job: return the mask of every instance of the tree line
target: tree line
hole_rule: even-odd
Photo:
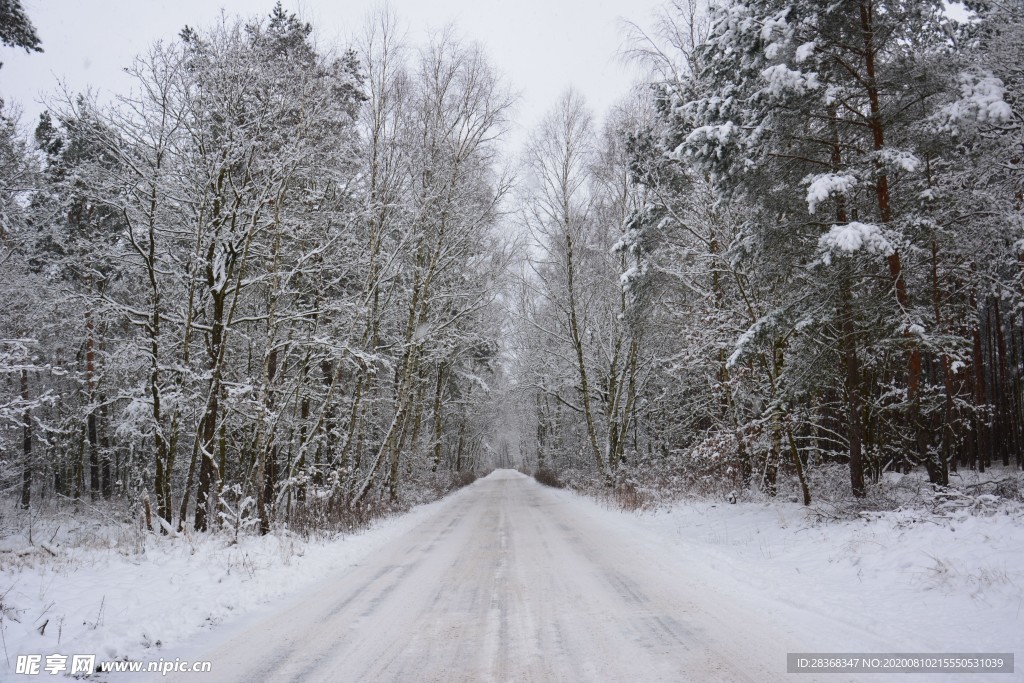
[[[30,142],[19,135],[11,114],[3,117],[3,206],[0,260],[5,266],[0,307],[0,450],[5,491],[18,491],[24,509],[41,496],[127,499],[151,527],[167,533],[245,523],[266,533],[274,523],[332,523],[427,492],[444,490],[485,456],[502,313],[494,301],[509,247],[500,226],[509,175],[498,144],[513,100],[479,48],[443,31],[419,49],[401,43],[395,17],[383,10],[369,18],[359,44],[338,53],[316,46],[311,27],[279,5],[264,19],[224,19],[207,29],[184,28],[174,41],[157,43],[131,65],[132,91],[104,105],[87,95],[69,96],[41,116]]]
[[[28,140],[7,109],[0,123],[0,261],[4,266],[0,312],[0,449],[4,485],[28,509],[39,497],[124,498],[157,530],[208,529],[225,524],[326,523],[442,491],[483,463],[546,469],[579,482],[720,492],[748,488],[793,492],[808,504],[822,479],[841,467],[849,493],[862,498],[885,472],[923,471],[935,485],[948,485],[952,471],[1024,466],[1024,161],[1024,8],[1011,0],[978,0],[954,18],[941,0],[904,1],[673,0],[652,27],[628,26],[630,53],[650,76],[598,122],[580,94],[568,90],[531,134],[515,165],[504,152],[514,99],[479,47],[443,30],[420,48],[405,45],[389,12],[375,13],[352,48],[335,52],[316,46],[311,26],[278,6],[264,19],[227,19],[152,47],[128,69],[135,86],[109,104],[73,94],[42,116]],[[40,48],[23,12],[21,28],[0,33],[5,44]]]
[[[554,108],[527,153],[523,214],[536,246],[523,258],[516,358],[526,450],[538,463],[609,483],[640,482],[716,490],[757,486],[773,496],[783,482],[808,504],[815,475],[831,465],[848,469],[848,491],[863,497],[884,472],[922,470],[933,484],[948,485],[951,470],[1024,466],[1024,397],[1022,393],[1024,273],[1024,8],[1016,1],[965,2],[965,17],[952,17],[943,1],[859,0],[848,2],[713,0],[706,9],[693,0],[675,0],[652,29],[632,26],[632,53],[653,76],[596,131],[579,96],[570,94]]]

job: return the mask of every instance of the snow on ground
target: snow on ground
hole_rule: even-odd
[[[331,541],[310,542],[285,534],[260,536],[222,533],[171,539],[100,521],[93,514],[34,523],[33,545],[28,542],[27,530],[0,538],[0,620],[4,658],[0,660],[0,681],[13,673],[18,654],[96,654],[98,661],[118,659],[155,659],[165,647],[176,645],[199,631],[233,619],[275,599],[296,592],[354,564],[452,502],[461,491],[440,501],[416,507],[409,513],[376,521],[368,530]],[[12,508],[4,511],[4,522],[14,513]]]
[[[667,557],[674,557],[710,584],[749,605],[778,612],[780,604],[794,608],[785,616],[779,615],[780,625],[801,621],[801,614],[826,616],[866,634],[863,643],[850,642],[848,632],[832,641],[833,652],[851,652],[879,639],[891,644],[890,652],[1016,652],[1018,680],[1024,680],[1024,541],[1024,508],[1011,502],[974,511],[960,507],[936,516],[933,510],[918,509],[865,513],[859,519],[822,522],[819,514],[796,503],[777,501],[770,503],[687,502],[656,512],[626,513],[568,492],[559,492],[589,506],[608,525],[663,547]]]
[[[519,473],[503,469],[469,487],[464,496],[352,568],[321,583],[298,600],[261,612],[164,655],[212,663],[220,681],[448,680],[467,681],[785,681],[787,652],[864,653],[1021,652],[1020,612],[1023,521],[1017,508],[998,507],[1009,513],[983,517],[960,508],[937,520],[933,509],[874,514],[867,518],[821,524],[803,507],[786,503],[689,503],[658,513],[629,514],[574,493],[543,487]],[[802,676],[804,680],[932,682],[930,674]],[[1016,680],[1018,675],[943,676],[943,680]]]
[[[604,667],[615,666],[617,648],[628,647],[617,627],[640,643],[674,635],[706,645],[716,656],[749,645],[749,664],[782,675],[787,647],[816,652],[1011,652],[1024,657],[1024,508],[980,494],[969,507],[958,502],[866,514],[854,519],[824,521],[812,510],[790,502],[685,502],[657,512],[628,513],[570,491],[542,487],[516,473],[500,472],[439,502],[379,522],[369,531],[328,542],[308,543],[283,535],[265,537],[220,535],[175,539],[139,534],[108,543],[98,531],[92,548],[84,531],[35,527],[33,554],[24,557],[25,534],[0,539],[0,596],[3,644],[11,672],[17,654],[97,653],[99,660],[121,658],[151,660],[235,637],[244,641],[275,624],[295,637],[335,638],[320,648],[353,662],[363,654],[368,672],[378,665],[375,647],[397,654],[422,640],[423,650],[476,672],[493,671],[466,648],[474,632],[507,634],[488,646],[507,655],[498,671],[516,672],[542,653],[534,675],[611,670],[592,666],[599,656],[610,656]],[[317,609],[326,610],[346,634],[354,619],[378,623],[361,642],[343,642],[318,628]],[[589,614],[600,607],[607,612],[600,622],[607,649],[574,634],[580,621],[591,639],[599,635]],[[729,644],[729,625],[739,633],[764,634],[764,638]],[[194,636],[222,622],[212,641]],[[1014,675],[991,680],[1021,680],[1022,661]],[[396,643],[388,644],[402,628],[411,630]],[[538,650],[527,657],[516,646]],[[899,681],[928,679],[903,675]]]

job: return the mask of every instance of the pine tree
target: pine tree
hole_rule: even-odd
[[[43,52],[41,42],[31,21],[25,12],[19,0],[0,0],[0,42],[7,46],[24,48],[28,52]],[[0,62],[0,67],[4,66]]]

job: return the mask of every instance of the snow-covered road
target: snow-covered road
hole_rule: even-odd
[[[723,593],[689,570],[684,557],[653,546],[650,539],[596,519],[590,504],[564,492],[547,489],[515,471],[498,471],[461,493],[418,526],[370,556],[362,563],[288,605],[216,634],[205,634],[205,645],[191,647],[190,658],[212,661],[217,681],[613,681],[694,680],[764,681],[784,678],[786,651],[808,651],[810,644],[781,629],[774,615]],[[176,679],[196,681],[209,675],[193,674]]]

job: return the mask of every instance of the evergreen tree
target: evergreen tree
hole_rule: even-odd
[[[0,0],[0,42],[7,46],[24,48],[28,52],[42,52],[41,42],[31,21],[25,12],[19,0]]]

